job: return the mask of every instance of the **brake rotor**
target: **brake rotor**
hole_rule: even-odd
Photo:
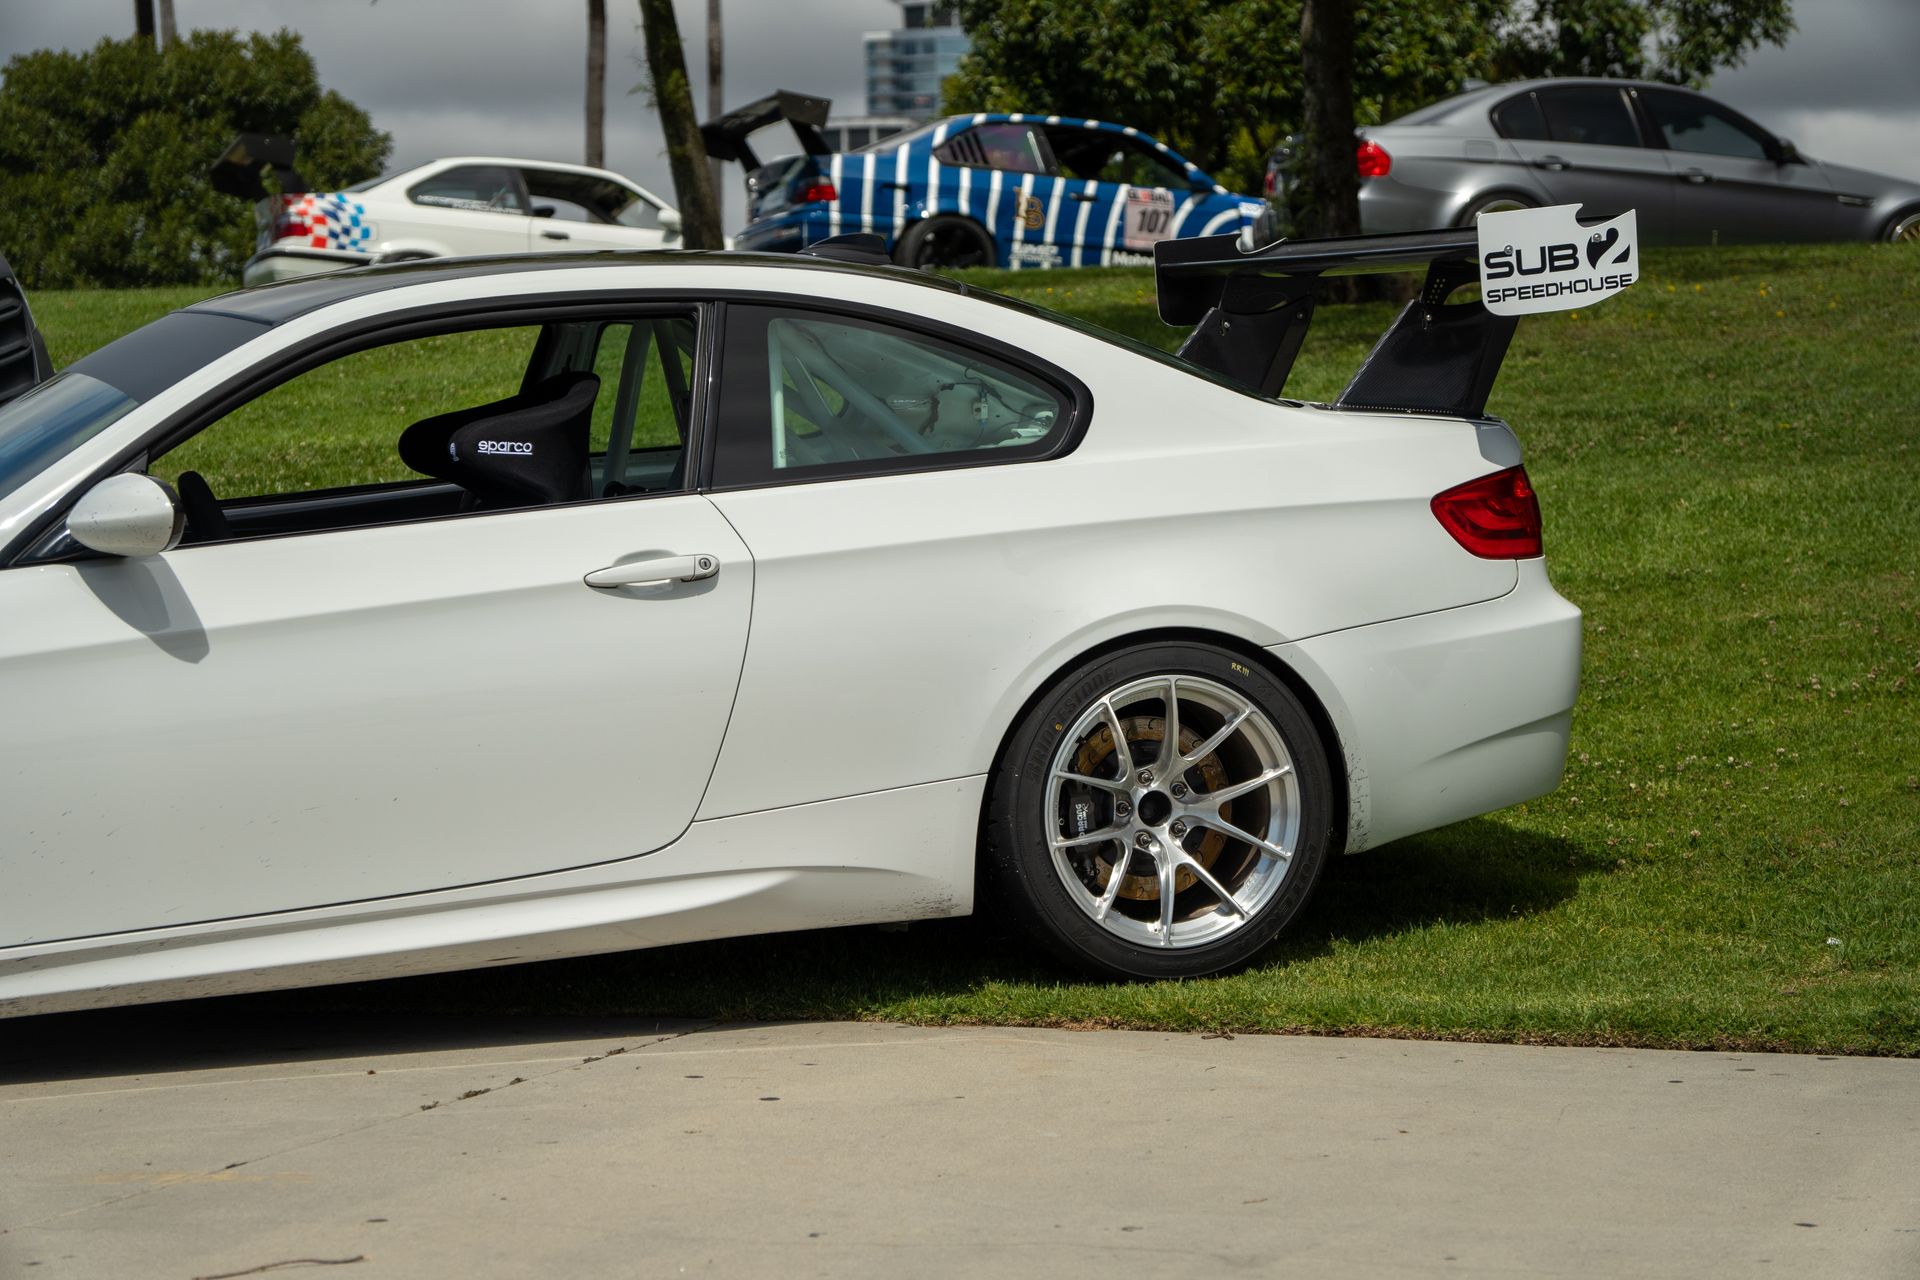
[[[1111,729],[1104,723],[1085,739],[1075,757],[1074,770],[1091,777],[1112,776],[1116,749]],[[1159,878],[1150,857],[1142,854],[1136,859],[1130,850],[1123,851],[1130,872],[1124,875],[1118,897],[1138,901],[1158,901],[1160,894]],[[1165,718],[1138,716],[1120,722],[1128,743],[1162,743],[1166,733]],[[1226,846],[1226,837],[1208,828],[1197,843],[1182,843],[1192,858],[1209,870]],[[1198,772],[1204,792],[1216,791],[1227,785],[1227,771],[1216,753],[1198,762],[1187,773]],[[1093,857],[1093,868],[1101,891],[1109,885],[1115,866],[1109,844]],[[1203,741],[1193,729],[1182,726],[1178,747],[1184,755]],[[1197,878],[1189,868],[1179,867],[1175,874],[1175,894],[1192,887]],[[1135,860],[1146,864],[1146,874],[1130,873]]]

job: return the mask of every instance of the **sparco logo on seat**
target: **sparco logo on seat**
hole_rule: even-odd
[[[477,449],[480,454],[493,454],[530,455],[534,452],[532,442],[518,441],[502,441],[482,440],[478,442]]]

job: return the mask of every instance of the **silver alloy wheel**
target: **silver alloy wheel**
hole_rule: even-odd
[[[1055,871],[1074,903],[1105,930],[1135,945],[1179,950],[1214,942],[1254,919],[1280,889],[1300,834],[1300,799],[1293,759],[1271,717],[1239,692],[1201,676],[1163,674],[1132,681],[1093,703],[1064,735],[1049,766],[1045,817]]]
[[[1888,236],[1888,241],[1896,243],[1920,243],[1920,211],[1916,211],[1901,218],[1893,224]]]

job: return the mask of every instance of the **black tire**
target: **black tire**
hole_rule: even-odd
[[[1332,845],[1334,790],[1324,748],[1308,713],[1292,692],[1257,664],[1198,642],[1138,645],[1097,659],[1068,674],[1041,697],[1016,727],[991,783],[983,827],[985,887],[1009,920],[1066,963],[1093,975],[1147,980],[1196,977],[1246,964],[1296,917],[1315,887]],[[1212,806],[1215,817],[1256,828],[1237,841],[1200,816],[1206,796],[1242,787],[1232,770],[1263,778],[1277,767],[1284,755],[1289,776]],[[1220,740],[1214,750],[1167,768],[1167,688],[1176,687],[1175,755],[1184,755],[1227,733],[1235,706],[1251,707],[1240,733]],[[1061,762],[1107,780],[1093,790],[1053,772]],[[1186,867],[1204,858],[1210,883],[1246,905],[1232,908]],[[1158,756],[1157,796],[1144,784],[1143,755]],[[1131,821],[1135,829],[1104,843],[1070,837],[1117,829]],[[1125,770],[1111,743],[1122,734],[1129,747]],[[1256,844],[1284,851],[1290,830],[1291,857],[1262,853]],[[1140,787],[1119,795],[1123,771]],[[1174,885],[1169,909],[1160,890]],[[1055,856],[1055,838],[1071,847]],[[1149,715],[1157,696],[1162,715]],[[1142,692],[1158,682],[1161,694]]]
[[[997,265],[997,252],[994,240],[980,224],[966,217],[942,215],[915,222],[897,242],[893,257],[898,264],[921,269],[975,267],[991,267]]]
[[[1458,224],[1463,227],[1473,227],[1481,214],[1490,211],[1503,211],[1539,207],[1533,199],[1511,192],[1490,192],[1476,198],[1462,214]]]

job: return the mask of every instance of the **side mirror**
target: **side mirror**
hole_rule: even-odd
[[[538,218],[552,218],[556,212],[556,207],[552,205],[534,205],[531,209],[531,216]]]
[[[85,493],[72,508],[67,521],[68,532],[81,546],[104,554],[125,557],[157,555],[178,545],[185,530],[185,513],[174,490],[164,482],[143,473],[126,472],[102,480]]]
[[[1776,164],[1806,164],[1807,162],[1793,142],[1787,139],[1782,138],[1776,140]]]
[[[681,216],[677,210],[663,208],[658,211],[657,218],[660,228],[670,235],[676,235],[680,233],[683,225]]]

